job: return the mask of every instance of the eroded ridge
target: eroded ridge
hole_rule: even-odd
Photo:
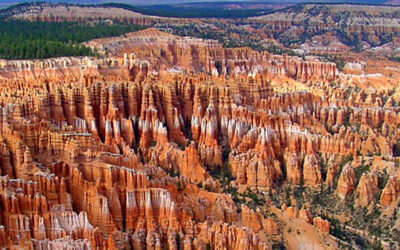
[[[152,29],[117,38],[90,41],[90,45],[109,49],[110,56],[102,58],[63,58],[35,61],[3,61],[0,71],[0,120],[1,212],[0,245],[4,247],[95,249],[164,249],[270,249],[274,242],[285,239],[290,243],[303,236],[304,243],[327,247],[330,225],[324,214],[310,213],[310,203],[303,206],[294,202],[278,202],[275,196],[283,186],[300,186],[315,191],[327,186],[340,201],[356,193],[356,204],[366,207],[378,197],[377,206],[388,207],[397,200],[400,192],[400,178],[395,167],[397,152],[393,149],[399,137],[399,108],[394,106],[387,90],[354,90],[354,85],[342,83],[341,89],[331,83],[340,80],[335,64],[256,52],[249,49],[225,49],[214,41],[160,35],[159,31]],[[292,222],[291,218],[312,233],[299,236],[289,234],[287,228]],[[378,176],[382,168],[391,176],[385,185],[381,186]],[[366,162],[376,166],[360,175],[357,169]]]

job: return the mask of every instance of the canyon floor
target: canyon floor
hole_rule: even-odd
[[[381,17],[368,7],[362,14],[347,6],[321,8],[334,17],[326,26],[317,13],[305,24],[298,20],[302,15],[287,15],[291,11],[315,10],[313,6],[290,7],[283,12],[240,20],[208,20],[153,17],[115,8],[101,9],[59,5],[53,8],[21,6],[10,18],[48,22],[93,20],[99,18],[140,25],[143,29],[118,36],[94,39],[80,44],[96,52],[96,56],[69,56],[44,59],[9,60],[0,59],[0,239],[0,246],[9,249],[180,249],[188,250],[233,249],[399,249],[400,237],[399,207],[400,203],[400,62],[395,61],[398,24],[388,23],[385,18],[393,20],[391,7]],[[221,29],[235,22],[229,36],[239,40],[260,25],[259,32],[246,40],[258,46],[226,46],[226,40],[190,36],[192,32]],[[326,31],[339,13],[351,13],[346,19],[345,31],[360,36],[370,45],[358,50],[338,37],[339,31]],[[286,35],[297,36],[311,26],[315,28],[313,36],[295,44],[283,44]],[[262,36],[283,53],[259,48]],[[281,35],[274,38],[261,33],[269,24]],[[368,15],[373,24],[362,26],[359,16]],[[382,33],[390,33],[393,39],[381,41]]]

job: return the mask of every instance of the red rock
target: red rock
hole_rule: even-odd
[[[397,177],[395,177],[391,176],[388,181],[385,187],[382,191],[382,193],[380,199],[380,204],[383,206],[388,206],[392,204],[392,202],[396,201],[400,193],[400,182],[399,182]]]
[[[343,199],[354,191],[355,175],[353,168],[350,164],[348,164],[344,166],[342,171],[338,180],[337,187],[336,191],[339,197]]]
[[[324,234],[329,234],[330,230],[330,225],[329,221],[325,220],[320,217],[315,217],[313,220],[313,224],[317,227],[320,232]]]
[[[379,191],[378,184],[378,176],[376,172],[372,172],[370,173],[364,173],[361,177],[358,184],[356,191],[356,194],[358,197],[359,204],[363,206],[368,206],[376,197]]]
[[[326,184],[332,187],[339,172],[340,160],[345,156],[381,152],[387,161],[393,161],[390,153],[398,136],[399,115],[395,107],[384,109],[377,93],[350,93],[348,88],[334,87],[327,83],[337,77],[336,67],[330,63],[301,61],[297,58],[254,51],[248,48],[225,49],[216,41],[178,37],[152,29],[120,37],[88,42],[92,45],[110,49],[110,55],[103,58],[66,58],[1,62],[0,87],[4,90],[0,96],[0,188],[1,210],[0,247],[9,248],[17,244],[27,248],[157,249],[177,249],[178,244],[185,249],[204,249],[208,242],[213,249],[270,249],[271,243],[261,235],[278,236],[280,221],[271,217],[264,217],[261,208],[253,210],[244,205],[240,214],[231,194],[225,190],[236,188],[240,194],[249,188],[262,197],[281,185],[300,185],[302,178],[306,186],[315,187],[322,184],[322,166],[327,168]],[[340,174],[336,193],[343,199],[355,191],[355,162],[346,164]],[[329,222],[312,216],[308,210],[285,205],[281,208],[289,218],[300,218],[315,225],[322,233],[329,233]],[[360,205],[367,206],[378,192],[376,177],[365,174],[356,189]],[[398,181],[392,178],[381,194],[381,206],[390,206],[400,194]],[[283,79],[309,82],[298,85],[309,90],[289,92],[280,85]],[[219,171],[212,172],[219,178],[210,177],[209,170],[230,169],[233,180],[226,184]],[[347,124],[360,124],[360,133]],[[266,196],[266,210],[271,201]]]
[[[309,210],[302,208],[301,210],[300,208],[299,214],[299,218],[302,219],[308,223],[312,223],[313,219],[311,212]]]
[[[300,184],[300,183],[302,176],[301,166],[300,166],[298,157],[297,156],[295,152],[291,153],[287,156],[285,164],[286,164],[286,168],[287,180],[292,183],[297,185]]]
[[[321,184],[322,181],[320,168],[318,158],[313,154],[309,155],[306,155],[305,158],[303,168],[303,176],[304,184],[309,186],[314,187],[317,185]]]

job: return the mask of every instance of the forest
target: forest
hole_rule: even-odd
[[[230,3],[235,3],[235,5],[245,4],[249,2],[239,3],[241,2],[195,2],[189,3],[173,4],[160,4],[136,6],[120,3],[107,3],[96,5],[90,5],[93,6],[112,7],[121,8],[135,12],[141,13],[147,15],[152,15],[165,17],[188,18],[244,18],[266,14],[271,12],[273,9],[269,7],[261,6],[253,9],[244,7],[240,9],[233,9],[226,5]],[[253,3],[253,5],[257,5],[257,3]]]
[[[80,44],[82,42],[97,38],[116,36],[141,29],[142,27],[137,25],[118,23],[119,22],[108,23],[99,21],[95,23],[61,22],[43,22],[37,21],[33,22],[20,20],[4,19],[0,19],[0,58],[7,59],[38,59],[63,56],[96,56],[97,52],[93,51],[89,48]]]

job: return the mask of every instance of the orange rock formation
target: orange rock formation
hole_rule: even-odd
[[[385,138],[385,134],[398,138],[399,113],[397,108],[382,109],[374,94],[350,94],[326,87],[323,96],[312,91],[278,92],[270,83],[278,77],[308,81],[310,89],[336,77],[335,64],[304,61],[294,58],[256,52],[246,48],[225,49],[215,41],[181,38],[150,29],[122,37],[88,42],[92,46],[106,46],[113,55],[107,58],[64,58],[28,61],[2,61],[0,71],[0,149],[0,182],[1,210],[0,247],[48,248],[147,249],[204,249],[209,246],[213,249],[269,249],[273,245],[268,239],[279,235],[279,222],[262,210],[236,204],[234,195],[226,193],[229,186],[241,193],[250,190],[264,195],[282,183],[316,189],[324,184],[335,188],[338,196],[344,198],[356,191],[361,205],[367,206],[380,191],[375,172],[363,174],[356,188],[356,173],[351,160],[344,165],[338,162],[347,157],[379,152],[393,158],[393,140]],[[291,206],[284,211],[288,217],[303,219],[325,233],[329,233],[329,222],[313,215],[307,209]],[[392,177],[382,192],[380,204],[388,207],[400,194],[398,178]],[[232,181],[224,186],[224,176],[212,177],[215,172],[229,171]],[[360,124],[361,134],[347,125]],[[353,99],[354,103],[344,100],[345,95]],[[243,200],[250,203],[250,195]]]

